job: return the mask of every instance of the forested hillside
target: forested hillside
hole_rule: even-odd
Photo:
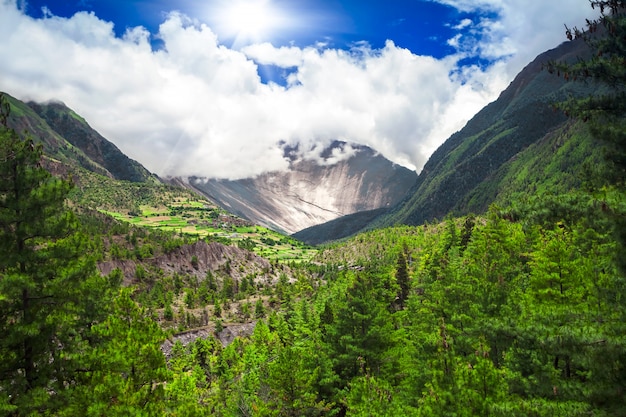
[[[591,94],[595,90],[591,86],[580,83],[570,83],[543,70],[543,66],[552,60],[574,61],[579,57],[589,56],[589,49],[582,40],[573,40],[540,55],[519,74],[496,101],[487,106],[471,119],[463,129],[453,135],[436,150],[424,167],[412,192],[404,203],[394,208],[387,216],[376,224],[391,225],[398,223],[417,225],[435,219],[443,219],[447,213],[466,214],[472,212],[484,212],[499,194],[500,190],[510,187],[496,172],[500,169],[507,169],[512,159],[524,154],[529,146],[541,146],[556,135],[566,135],[571,132],[566,130],[567,116],[553,108],[555,104],[571,96],[579,97]],[[574,165],[583,164],[589,152],[581,152],[580,159],[562,158],[567,163]],[[549,149],[554,152],[562,143],[551,143]],[[539,176],[540,181],[549,177]],[[572,181],[572,185],[579,185]]]
[[[574,194],[549,201],[533,201],[519,211],[503,212],[493,209],[486,218],[462,218],[431,226],[385,229],[363,234],[339,246],[325,250],[318,257],[326,283],[313,296],[292,301],[284,313],[274,315],[246,341],[214,350],[216,368],[204,367],[206,373],[220,376],[211,389],[223,394],[206,403],[217,415],[234,415],[242,408],[251,415],[459,415],[546,416],[623,415],[624,360],[624,279],[613,263],[618,251],[610,220],[597,212],[617,210],[625,202],[614,194],[598,200],[585,194]],[[193,355],[200,346],[180,349],[179,364],[189,370],[198,365]],[[231,357],[224,375],[219,360]]]
[[[540,196],[505,210],[492,208],[486,217],[452,218],[430,226],[409,226],[373,231],[320,252],[310,263],[284,265],[261,263],[256,275],[239,275],[247,266],[231,254],[199,278],[192,270],[207,267],[205,259],[189,256],[188,273],[163,274],[157,270],[136,265],[131,287],[119,287],[125,276],[120,269],[101,277],[94,264],[105,251],[93,239],[102,226],[77,223],[61,202],[70,188],[38,167],[39,150],[10,131],[2,132],[3,148],[20,155],[19,164],[3,165],[3,220],[16,234],[4,234],[1,289],[2,324],[2,413],[9,415],[430,415],[575,416],[624,414],[626,307],[622,298],[626,283],[618,262],[623,250],[617,237],[621,231],[615,219],[626,216],[624,192],[611,186],[595,193],[573,192],[552,197]],[[157,255],[151,233],[120,224],[101,237],[103,246],[117,241],[119,255],[105,255],[139,260]],[[257,322],[251,335],[223,341],[217,338],[226,321]],[[20,166],[28,169],[17,171],[32,196],[22,201],[12,192],[11,168]],[[206,320],[213,322],[199,339],[179,339],[170,332],[206,324]],[[171,254],[191,243],[162,233],[162,250]],[[172,335],[167,358],[161,349],[168,331]],[[115,240],[127,232],[128,240]]]
[[[253,225],[245,224],[175,187],[155,188],[118,181],[108,195],[111,176],[90,172],[73,183],[47,172],[43,146],[8,125],[10,107],[0,95],[0,374],[0,415],[17,416],[604,416],[626,416],[626,191],[625,50],[623,42],[626,26],[623,1],[591,2],[605,13],[596,21],[587,23],[589,31],[567,30],[571,37],[584,40],[599,52],[590,61],[550,61],[546,68],[557,76],[600,81],[604,94],[558,104],[575,119],[527,152],[517,169],[515,163],[491,174],[511,183],[508,205],[492,205],[483,215],[445,215],[442,221],[369,230],[340,243],[313,249]],[[551,147],[555,153],[594,150],[585,169],[574,169],[545,160]],[[119,194],[121,202],[104,209],[100,205]],[[587,131],[583,136],[569,135],[566,130]]]

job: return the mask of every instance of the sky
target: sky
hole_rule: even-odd
[[[596,17],[587,0],[152,0],[0,0],[0,89],[22,100],[61,101],[85,118],[90,125],[134,159],[161,176],[191,176],[236,179],[289,168],[283,149],[297,147],[301,158],[321,160],[322,150],[335,140],[370,146],[392,161],[419,172],[433,151],[503,90],[520,70],[539,54],[565,41],[564,26],[583,26],[586,18]],[[355,151],[347,146],[344,154],[334,154],[333,161],[349,157]]]

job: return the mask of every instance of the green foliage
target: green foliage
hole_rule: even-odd
[[[323,415],[325,408],[324,401],[318,400],[315,388],[315,383],[319,377],[319,369],[310,369],[307,365],[306,350],[296,347],[284,347],[278,355],[267,367],[267,383],[269,391],[268,401],[269,415],[284,416],[316,416]]]
[[[547,65],[548,71],[564,77],[567,81],[593,81],[597,91],[582,98],[573,98],[557,105],[568,114],[588,123],[594,138],[605,146],[607,159],[612,162],[612,166],[599,181],[601,185],[609,184],[623,187],[626,176],[626,89],[626,42],[626,3],[622,0],[591,0],[590,4],[592,8],[600,10],[600,16],[596,19],[587,21],[587,31],[583,31],[575,27],[571,29],[566,27],[566,34],[569,39],[582,39],[591,49],[591,56],[573,63],[553,61]],[[613,219],[620,227],[617,237],[622,247],[626,247],[626,222],[622,216]],[[626,261],[621,260],[621,269],[626,272]]]
[[[570,81],[593,81],[597,86],[597,93],[583,98],[573,99],[560,103],[559,107],[568,114],[585,121],[589,121],[595,137],[610,145],[610,157],[617,165],[619,172],[612,181],[623,182],[626,165],[626,123],[624,119],[626,112],[626,46],[624,40],[626,36],[626,3],[622,0],[610,0],[606,1],[590,1],[592,8],[600,10],[600,17],[593,20],[587,20],[587,31],[576,28],[565,28],[568,39],[581,39],[591,47],[591,56],[585,59],[578,59],[575,63],[551,61],[547,66],[548,71]]]
[[[375,306],[376,285],[369,287],[366,296],[349,282],[334,278],[331,285],[337,287],[318,309],[321,329],[330,348],[328,355],[335,364],[345,363],[343,367],[334,367],[341,381],[352,380],[347,406],[351,415],[372,412],[383,415],[387,409],[410,415],[583,415],[593,409],[600,415],[619,415],[623,410],[618,396],[624,386],[622,360],[624,356],[622,322],[626,308],[618,293],[624,290],[624,277],[617,267],[619,248],[614,239],[617,224],[612,221],[616,212],[624,213],[622,191],[612,189],[595,196],[582,192],[547,198],[540,196],[516,207],[514,212],[493,207],[486,218],[470,217],[414,230],[403,228],[373,231],[321,253],[320,258],[364,266],[365,271],[374,271],[381,283],[385,282],[384,265],[394,266],[397,274],[399,253],[406,254],[408,271],[412,284],[405,310],[388,315]],[[371,306],[368,314],[381,314],[402,331],[386,330],[386,337],[365,344],[381,348],[388,364],[396,361],[401,365],[384,367],[382,373],[370,372],[367,366],[346,368],[346,364],[363,363],[368,354],[349,358],[344,347],[360,345],[354,335],[363,313],[358,304],[343,304],[352,298],[346,294],[354,294]],[[370,253],[377,253],[377,266],[364,260]],[[369,404],[359,400],[362,391],[371,395]],[[459,224],[463,226],[463,233],[456,231]],[[346,385],[334,383],[337,390]]]
[[[108,416],[118,416],[135,415],[156,416],[162,413],[165,395],[164,384],[169,378],[169,373],[165,365],[165,358],[160,349],[160,345],[164,339],[164,335],[156,323],[145,314],[130,297],[131,293],[130,289],[122,289],[115,299],[111,313],[106,320],[92,328],[92,337],[97,338],[101,341],[96,348],[90,352],[88,360],[91,369],[81,377],[82,385],[77,388],[67,410],[67,415]]]
[[[255,318],[259,319],[264,317],[266,313],[266,312],[262,299],[259,298],[256,302],[255,307],[255,312],[254,314]]]
[[[95,261],[103,247],[97,236],[88,237],[83,229],[95,225],[82,222],[64,205],[71,188],[70,183],[53,177],[41,166],[42,150],[28,137],[22,139],[14,131],[3,126],[0,130],[0,248],[3,254],[0,264],[0,330],[4,336],[0,339],[0,407],[3,415],[21,416],[54,415],[160,415],[159,391],[166,375],[165,360],[158,346],[163,336],[155,322],[145,316],[131,299],[128,289],[115,298],[113,290],[123,281],[118,269],[108,277],[102,277],[97,271]]]
[[[164,277],[143,266],[134,269],[150,291],[134,293],[146,307],[162,309],[168,325],[185,329],[194,324],[194,310],[214,302],[213,314],[204,313],[214,336],[230,328],[231,311],[238,310],[238,319],[257,322],[251,337],[237,337],[225,347],[211,336],[187,344],[175,343],[166,361],[160,349],[165,337],[149,312],[135,303],[130,288],[117,293],[113,303],[96,291],[98,283],[120,284],[119,270],[81,290],[85,305],[99,305],[100,315],[76,303],[54,329],[69,341],[62,350],[41,356],[62,358],[63,372],[50,370],[41,389],[22,394],[29,413],[43,412],[44,403],[59,415],[253,415],[257,416],[390,415],[445,416],[451,415],[544,416],[623,415],[622,393],[626,386],[626,324],[626,280],[618,264],[620,247],[614,238],[620,227],[613,219],[626,215],[623,191],[609,187],[598,193],[578,192],[549,196],[540,194],[507,208],[492,207],[485,216],[449,217],[431,225],[374,230],[320,251],[314,263],[279,267],[276,282],[259,290],[253,274],[233,278],[239,267],[227,261],[221,269],[200,277],[179,273]],[[149,244],[151,233],[135,228],[125,244],[141,247]],[[16,399],[0,399],[0,410],[17,413]],[[3,367],[19,352],[5,344]],[[55,241],[45,237],[46,244],[33,247],[36,251],[52,250]],[[14,293],[3,290],[0,305],[7,306]],[[62,256],[49,267],[62,271]],[[59,386],[55,375],[65,375],[64,385]],[[55,389],[55,403],[50,402],[50,389]]]
[[[10,399],[1,401],[2,407],[19,415],[33,415],[63,406],[71,383],[82,364],[80,358],[72,354],[86,348],[89,343],[88,325],[102,317],[101,307],[106,303],[106,281],[96,273],[94,257],[90,256],[95,247],[80,230],[77,220],[64,204],[71,187],[68,182],[53,177],[41,166],[42,150],[28,137],[21,139],[15,131],[0,125],[0,253],[0,331],[3,335],[0,341],[0,393]]]
[[[407,263],[406,258],[402,251],[398,256],[397,267],[395,275],[396,281],[399,288],[397,298],[400,308],[404,308],[404,305],[409,295],[410,287],[410,279],[407,267]]]
[[[327,327],[327,339],[330,350],[330,356],[334,358],[334,370],[344,381],[348,381],[365,370],[377,375],[383,371],[383,367],[391,365],[388,361],[387,352],[393,345],[393,323],[388,309],[395,295],[384,288],[378,278],[370,274],[359,274],[354,277],[347,277],[351,282],[348,287],[346,297],[334,307],[334,319],[332,324]]]
[[[168,321],[172,321],[174,318],[174,313],[171,304],[167,303],[165,306],[163,314],[164,320]]]

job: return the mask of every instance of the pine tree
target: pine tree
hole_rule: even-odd
[[[331,355],[335,362],[335,371],[344,381],[348,381],[366,370],[375,375],[379,374],[384,366],[392,365],[388,350],[394,345],[393,332],[393,323],[388,307],[390,303],[389,296],[383,287],[379,277],[368,271],[357,274],[352,284],[348,289],[345,302],[339,303],[332,325],[327,327],[328,331],[327,339],[330,343]]]
[[[263,301],[260,297],[256,302],[255,305],[255,318],[259,319],[264,317],[266,313]]]
[[[591,8],[600,10],[600,17],[594,20],[586,20],[587,30],[583,31],[577,27],[565,29],[568,40],[581,39],[589,45],[593,54],[587,59],[578,59],[575,63],[561,62],[551,62],[547,64],[548,71],[573,81],[591,81],[597,83],[599,93],[582,99],[573,99],[558,106],[574,117],[590,122],[595,137],[612,146],[611,157],[618,167],[618,181],[623,181],[626,167],[626,99],[626,28],[626,0],[610,0],[590,1]]]
[[[604,337],[596,338],[595,343],[589,344],[593,353],[582,358],[592,377],[585,380],[586,386],[591,386],[592,398],[604,407],[616,407],[623,414],[621,402],[614,400],[615,393],[623,396],[624,384],[624,323],[626,319],[626,310],[622,295],[626,286],[626,196],[624,192],[626,174],[626,0],[590,0],[591,7],[600,12],[599,18],[586,21],[586,30],[575,28],[565,28],[568,39],[580,39],[590,46],[591,56],[573,63],[561,62],[550,62],[547,67],[549,71],[572,81],[594,82],[597,86],[597,93],[581,99],[572,99],[557,106],[572,116],[587,122],[594,137],[606,147],[608,159],[613,163],[612,170],[606,177],[606,185],[596,203],[603,209],[595,211],[593,220],[584,234],[602,236],[607,234],[598,218],[611,221],[613,236],[616,241],[613,264],[618,267],[615,271],[612,265],[591,268],[592,273],[586,274],[584,278],[593,277],[593,283],[589,287],[594,288],[595,310],[604,312],[592,327],[595,332],[604,333]],[[596,239],[585,238],[583,243],[587,246]],[[592,262],[598,264],[597,256]],[[599,308],[606,303],[607,308]],[[605,315],[614,317],[608,320]]]
[[[406,258],[404,252],[400,252],[397,259],[396,280],[399,287],[398,298],[400,309],[404,309],[405,303],[409,295],[410,287],[410,281],[407,264]]]
[[[114,301],[111,313],[105,321],[94,326],[92,332],[100,341],[96,347],[88,352],[86,362],[89,366],[81,376],[80,384],[74,391],[72,401],[64,411],[66,415],[111,416],[156,416],[163,415],[165,392],[165,383],[170,377],[165,361],[165,357],[160,349],[161,344],[165,339],[164,333],[154,321],[131,298],[131,289],[122,288]]]
[[[319,377],[319,368],[311,369],[307,367],[310,355],[304,355],[305,351],[300,348],[290,347],[281,348],[274,361],[270,362],[267,367],[267,382],[269,393],[267,404],[272,411],[281,416],[314,416],[323,415],[325,404],[317,399],[317,392],[314,386],[315,382]]]
[[[65,200],[71,188],[71,183],[54,177],[42,167],[42,148],[29,137],[22,138],[13,130],[7,127],[8,107],[2,103],[0,134],[0,254],[0,359],[0,392],[9,399],[0,401],[0,407],[17,415],[29,415],[63,406],[64,394],[72,384],[81,366],[80,357],[72,353],[86,349],[89,326],[99,318],[98,308],[105,297],[101,292],[107,286],[97,273],[88,238],[80,232],[76,217],[65,207]],[[97,301],[95,307],[87,304]]]

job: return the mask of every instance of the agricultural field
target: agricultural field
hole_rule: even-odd
[[[121,221],[142,227],[155,228],[165,231],[175,232],[182,235],[195,236],[200,239],[216,240],[222,243],[236,245],[254,252],[260,256],[281,262],[297,262],[308,261],[316,254],[317,250],[294,239],[264,227],[253,225],[243,219],[236,217],[205,201],[178,197],[169,203],[157,207],[150,205],[141,205],[133,210],[125,211],[99,210]]]

